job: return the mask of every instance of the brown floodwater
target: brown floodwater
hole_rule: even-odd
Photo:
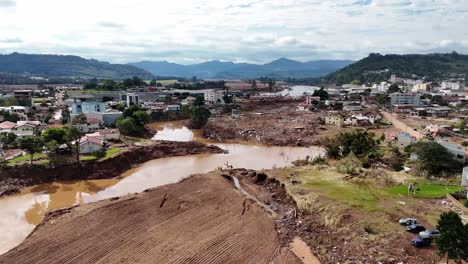
[[[229,154],[205,154],[157,159],[147,162],[136,168],[124,173],[120,179],[113,179],[67,182],[57,182],[30,187],[25,189],[19,194],[0,199],[0,255],[13,248],[24,240],[43,219],[47,212],[79,204],[89,203],[105,199],[141,192],[147,189],[177,182],[194,174],[205,173],[228,165],[237,168],[245,168],[259,170],[290,166],[292,161],[309,156],[313,157],[323,153],[323,149],[316,147],[307,148],[297,147],[269,147],[249,144],[231,143],[214,143],[218,146],[229,151]],[[159,131],[153,140],[187,141],[198,139],[197,133],[185,128],[181,122],[172,122],[152,126]]]

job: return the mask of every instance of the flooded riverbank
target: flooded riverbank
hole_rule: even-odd
[[[34,228],[43,218],[46,213],[61,208],[68,207],[78,204],[94,202],[104,199],[121,196],[131,193],[141,192],[150,188],[177,182],[194,174],[205,173],[221,167],[230,166],[237,168],[245,168],[257,170],[288,166],[295,160],[309,156],[313,157],[322,153],[323,149],[316,147],[307,148],[293,147],[269,147],[245,144],[224,144],[213,144],[230,152],[226,154],[204,154],[157,159],[145,163],[138,167],[123,174],[121,179],[97,180],[53,183],[41,185],[26,189],[16,195],[0,199],[0,254],[4,253],[21,243]],[[182,124],[164,123],[157,135],[159,140],[167,139],[181,141],[189,141],[196,138],[196,133],[186,128]]]

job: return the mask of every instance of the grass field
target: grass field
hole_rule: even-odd
[[[165,86],[179,82],[176,80],[157,80],[157,83],[161,83],[164,87]]]
[[[107,159],[112,158],[117,155],[116,154],[120,152],[120,148],[111,148],[107,150],[106,155],[100,160],[105,160]]]
[[[400,185],[387,189],[387,192],[391,194],[401,196],[399,195],[406,196],[413,196],[419,198],[441,198],[445,197],[449,193],[459,191],[463,188],[460,186],[448,186],[442,185],[420,184],[422,185],[417,185],[417,189],[416,194],[408,194],[408,185]]]
[[[106,155],[102,158],[99,160],[104,160],[109,159],[115,156],[120,150],[120,148],[111,148],[106,151]],[[80,158],[81,161],[87,161],[99,159],[95,156],[91,155],[81,155]]]
[[[30,161],[30,155],[25,155],[7,161],[9,166],[13,166],[18,165],[24,163],[29,163]],[[43,153],[38,153],[33,156],[34,160],[33,163],[36,164],[41,164],[48,163],[47,155]]]
[[[350,205],[354,207],[359,207],[368,210],[375,210],[377,206],[377,202],[381,199],[389,198],[391,195],[382,188],[377,187],[373,181],[364,179],[350,180],[344,180],[342,174],[329,169],[321,170],[314,168],[309,168],[306,170],[299,170],[296,168],[292,168],[293,173],[299,173],[298,180],[303,183],[299,185],[294,185],[289,187],[291,193],[300,195],[302,200],[303,200],[307,203],[313,201],[317,195],[323,195],[336,201]]]

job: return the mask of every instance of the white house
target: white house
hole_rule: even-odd
[[[7,133],[12,132],[12,130],[16,127],[16,123],[10,122],[11,121],[7,121],[0,123],[0,133]]]
[[[102,136],[103,140],[119,140],[120,138],[120,133],[118,129],[103,129],[98,131],[99,135]]]
[[[90,133],[98,131],[100,127],[101,121],[101,120],[95,118],[91,118],[87,117],[87,120],[85,124],[79,124],[73,125],[82,133]]]
[[[33,136],[35,132],[36,132],[40,124],[40,121],[18,121],[15,128],[13,132],[18,136],[20,137],[23,136]]]
[[[223,101],[224,92],[219,90],[218,91],[214,90],[209,90],[204,93],[204,99],[206,103],[211,104],[215,104],[222,103]]]
[[[102,148],[103,146],[103,141],[100,139],[96,137],[92,137],[87,136],[80,138],[80,154],[89,154],[94,152]]]

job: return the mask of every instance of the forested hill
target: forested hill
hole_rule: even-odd
[[[102,62],[92,59],[88,60],[77,56],[61,55],[38,55],[13,53],[6,55],[0,55],[0,72],[5,73],[25,75],[31,75],[45,77],[62,77],[85,78],[114,79],[123,79],[135,76],[144,79],[152,79],[153,75],[147,71],[130,65],[112,64],[106,62]]]
[[[391,74],[395,74],[399,77],[411,77],[414,75],[421,77],[426,77],[427,80],[434,80],[462,75],[468,75],[468,55],[462,55],[454,52],[447,54],[408,55],[383,55],[376,53],[371,54],[367,57],[324,77],[323,81],[329,83],[336,83],[339,85],[349,83],[354,80],[360,80],[362,83],[367,82],[374,82],[388,80]]]

